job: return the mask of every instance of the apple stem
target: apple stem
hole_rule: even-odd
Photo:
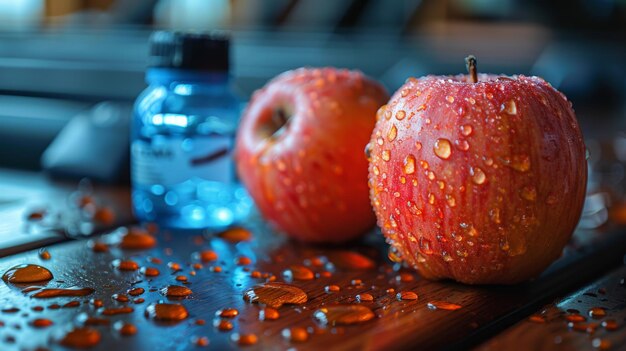
[[[476,56],[470,55],[465,58],[466,66],[467,70],[470,75],[471,80],[474,84],[478,81],[477,72],[477,61],[475,57]]]

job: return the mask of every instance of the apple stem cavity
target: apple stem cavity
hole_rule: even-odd
[[[472,83],[476,83],[478,82],[477,71],[477,61],[475,57],[476,56],[470,55],[465,58],[466,66],[468,72],[470,76]]]
[[[274,110],[272,117],[272,121],[274,128],[273,135],[271,136],[275,137],[278,137],[284,131],[284,127],[288,124],[289,118],[286,111],[282,108],[277,108],[279,109]]]

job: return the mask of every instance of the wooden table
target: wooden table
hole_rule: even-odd
[[[607,284],[607,301],[596,301],[609,309],[609,318],[617,318],[621,327],[610,335],[613,349],[626,348],[623,319],[626,308],[618,277],[625,277],[621,259],[626,249],[626,236],[620,227],[608,225],[600,231],[579,231],[564,256],[533,282],[512,287],[492,286],[473,287],[449,282],[433,282],[422,279],[415,273],[400,269],[386,258],[386,245],[376,230],[359,242],[337,248],[304,245],[287,240],[269,228],[257,217],[245,224],[253,233],[252,241],[231,243],[206,231],[159,231],[156,235],[159,244],[150,250],[123,250],[113,244],[105,254],[89,249],[87,240],[72,240],[46,247],[52,258],[43,261],[36,249],[0,259],[0,269],[4,270],[19,264],[30,263],[45,266],[55,275],[46,287],[92,287],[96,292],[84,297],[33,298],[22,288],[0,282],[0,349],[65,349],[56,342],[72,327],[81,325],[87,316],[109,319],[111,324],[92,327],[100,332],[102,339],[92,350],[178,350],[202,348],[195,344],[197,337],[208,337],[210,349],[225,350],[240,347],[230,339],[233,333],[255,333],[259,343],[245,348],[279,350],[293,347],[302,350],[339,349],[343,350],[464,349],[477,346],[482,349],[572,349],[591,349],[591,339],[582,332],[583,341],[568,342],[580,332],[569,331],[559,315],[564,306],[586,313],[590,305],[585,299],[562,298],[573,291],[589,292]],[[279,309],[280,318],[272,321],[259,321],[260,306],[243,301],[243,292],[267,279],[254,277],[253,271],[266,272],[283,281],[282,272],[291,265],[306,265],[312,259],[325,257],[336,266],[326,278],[326,267],[311,266],[312,271],[323,275],[312,280],[292,282],[308,294],[308,302],[302,305],[285,305]],[[374,310],[376,318],[366,323],[349,326],[324,327],[312,318],[314,311],[321,307],[338,303],[357,303],[355,295],[367,292],[374,296],[375,301],[360,303]],[[178,323],[159,323],[144,316],[147,305],[160,300],[182,304],[189,310],[189,317]],[[346,268],[336,257],[346,251],[359,253],[373,259],[376,265],[370,269]],[[111,266],[115,259],[132,259],[141,266],[158,268],[160,275],[150,278],[137,271],[121,271]],[[232,331],[221,331],[212,325],[216,311],[223,308],[236,308],[240,314],[231,320],[234,327]],[[194,292],[189,298],[171,301],[158,291],[171,284],[188,286]],[[310,334],[306,342],[287,341],[281,334],[284,328],[297,326],[309,328]],[[103,317],[89,299],[102,299],[105,307],[133,307],[132,313]],[[141,303],[119,302],[112,299],[112,294],[124,294],[132,287],[145,288]],[[113,326],[117,320],[134,323],[138,331],[135,336],[121,336]],[[211,248],[219,257],[217,261],[194,267],[198,260],[194,253]],[[457,311],[431,310],[426,304],[436,300],[450,302],[462,306]],[[562,301],[546,309],[546,323],[530,323],[525,320],[531,315],[540,313],[555,299]],[[418,300],[398,301],[396,293],[410,290],[420,295]],[[45,316],[55,323],[47,328],[34,328],[31,321]],[[251,265],[239,265],[236,260],[243,255],[252,259]],[[115,242],[115,233],[96,240]],[[325,292],[327,285],[338,285],[338,292]],[[169,262],[180,264],[181,271],[171,270]],[[186,284],[175,279],[180,274],[188,277]],[[561,336],[561,343],[554,344],[556,336]],[[124,204],[118,211],[128,211]]]

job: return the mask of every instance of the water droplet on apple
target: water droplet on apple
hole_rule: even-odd
[[[397,129],[395,125],[396,124],[392,125],[387,135],[388,140],[391,142],[395,140],[397,135]]]
[[[486,176],[484,172],[478,167],[474,167],[470,168],[470,175],[472,176],[472,180],[475,184],[479,185],[483,184],[486,180]]]
[[[381,158],[385,161],[389,161],[390,159],[390,151],[388,150],[383,150],[381,154]]]
[[[430,193],[429,192],[428,199],[429,204],[433,205],[435,201],[435,197],[434,194]]]
[[[429,180],[433,180],[435,179],[435,175],[434,172],[430,171],[429,170],[427,177],[428,175]]]
[[[405,88],[401,90],[401,95],[402,97],[406,97],[409,93],[409,89],[407,88]]]
[[[451,207],[455,207],[456,205],[456,201],[454,197],[452,195],[448,194],[446,196],[446,200],[447,204]]]
[[[453,103],[455,100],[453,96],[447,96],[446,99],[449,103]]]
[[[415,164],[416,160],[414,156],[410,154],[405,157],[404,162],[404,173],[408,175],[409,174],[413,174],[415,171]]]
[[[380,173],[379,168],[377,166],[373,166],[372,169],[372,170],[375,175],[379,175]]]
[[[454,261],[453,257],[447,252],[445,251],[442,252],[442,257],[445,262],[450,262]]]
[[[501,223],[500,213],[500,209],[496,208],[494,208],[489,211],[489,216],[492,222],[499,224]]]
[[[529,186],[525,186],[520,190],[520,194],[523,199],[530,201],[535,201],[536,199],[537,193],[535,187],[531,185],[527,185]]]
[[[527,247],[525,238],[521,235],[510,235],[507,239],[508,244],[509,248],[508,253],[509,256],[516,256],[524,254],[527,250]]]
[[[474,105],[476,101],[475,100],[475,99],[470,97],[469,99],[468,97],[468,102],[469,100],[470,104]]]
[[[403,120],[406,116],[406,112],[403,110],[401,110],[397,112],[395,116],[397,120]]]
[[[434,148],[433,148],[436,155],[440,158],[445,160],[449,158],[451,154],[451,148],[450,141],[446,139],[442,138],[439,138],[435,143]]]
[[[365,148],[364,151],[366,158],[369,161],[371,161],[371,147],[372,149],[371,143],[368,143]]]
[[[509,166],[510,167],[519,172],[526,172],[530,170],[531,165],[531,161],[529,156],[527,155],[515,155],[510,158],[505,158],[504,161],[505,165]]]
[[[469,229],[468,230],[468,235],[472,237],[474,237],[478,235],[478,232],[473,225],[470,225]]]
[[[377,140],[377,144],[382,146],[384,143],[384,139],[382,137],[378,137]]]
[[[468,142],[465,140],[459,139],[461,140],[456,140],[455,143],[458,149],[462,151],[466,151],[468,150],[470,146]]]
[[[421,150],[422,146],[422,144],[418,141],[416,141],[415,145],[417,150],[419,150],[417,151]]]
[[[472,134],[473,129],[471,125],[467,124],[461,126],[461,134],[465,135],[463,136],[468,136],[471,134]]]
[[[517,113],[517,108],[516,104],[514,100],[510,100],[507,102],[502,104],[499,111],[504,112],[510,115],[516,115]]]
[[[382,105],[377,111],[376,116],[377,120],[380,120],[383,116],[385,114],[387,105],[385,104],[386,105]]]
[[[420,236],[418,240],[419,247],[422,253],[426,255],[430,255],[434,253],[433,252],[432,246],[430,240],[427,239],[422,236]]]
[[[469,255],[467,251],[463,250],[456,250],[457,257],[458,256],[464,258],[468,257],[468,255]]]

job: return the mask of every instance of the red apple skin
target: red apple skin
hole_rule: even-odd
[[[514,284],[537,276],[552,262],[559,257],[579,220],[585,196],[587,176],[586,148],[570,102],[559,92],[538,77],[479,75],[478,83],[468,82],[465,75],[448,77],[432,76],[408,80],[379,111],[377,123],[368,148],[370,155],[369,177],[370,195],[378,223],[396,255],[429,279],[450,279],[469,284]]]
[[[330,243],[343,242],[357,237],[375,225],[375,217],[370,204],[367,181],[368,163],[363,151],[369,140],[375,124],[377,109],[388,100],[389,96],[381,85],[356,71],[340,70],[333,68],[302,68],[281,74],[255,93],[243,115],[237,137],[235,155],[238,174],[264,217],[276,227],[293,238],[308,242]],[[272,136],[271,117],[277,109],[284,109],[291,117],[282,134]]]

